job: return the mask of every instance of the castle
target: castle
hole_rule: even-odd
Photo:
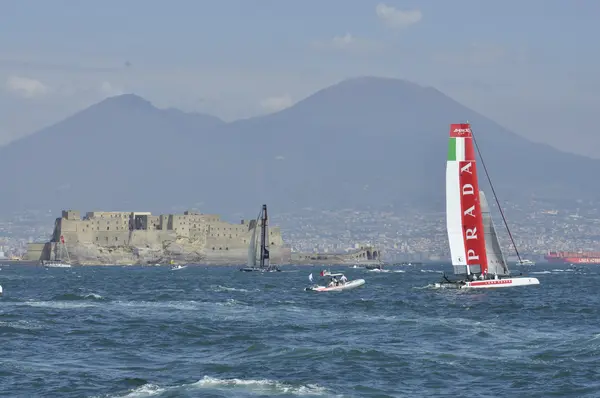
[[[26,260],[33,261],[54,259],[53,256],[63,239],[72,262],[79,264],[132,264],[196,262],[206,264],[217,263],[242,264],[247,261],[249,244],[253,232],[256,227],[262,228],[260,221],[252,220],[248,222],[243,219],[239,225],[222,221],[218,215],[204,214],[188,211],[183,214],[171,214],[153,215],[149,212],[88,212],[82,219],[78,210],[63,210],[61,218],[57,218],[51,240],[44,243],[34,243],[29,245]],[[290,261],[290,249],[285,246],[281,236],[280,227],[269,227],[269,240],[272,262],[285,263]]]

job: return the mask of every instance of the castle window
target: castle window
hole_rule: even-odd
[[[99,237],[96,237],[96,241],[100,240],[99,239]]]
[[[115,241],[118,241],[118,237],[115,237]]]
[[[107,231],[111,228],[107,226]]]
[[[273,242],[271,242],[271,245],[275,245],[275,243]]]
[[[215,249],[215,247],[212,247],[213,252]]]
[[[227,246],[225,249],[225,250],[229,250]]]
[[[222,250],[221,246],[220,248],[219,246],[219,250]]]

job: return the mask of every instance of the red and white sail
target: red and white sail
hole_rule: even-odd
[[[451,124],[446,172],[446,203],[447,229],[453,266],[456,274],[487,273],[488,267],[483,220],[481,208],[477,172],[474,145],[470,125],[466,124]]]

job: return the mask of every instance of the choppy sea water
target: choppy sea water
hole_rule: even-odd
[[[600,297],[600,266],[591,266],[575,269],[560,265],[536,265],[527,269],[542,282],[540,286],[479,291],[434,290],[427,285],[440,280],[442,270],[451,271],[449,266],[390,267],[389,272],[376,272],[342,266],[326,267],[332,271],[344,271],[350,279],[364,278],[367,284],[356,290],[334,293],[304,292],[310,271],[316,278],[323,267],[284,267],[284,272],[263,274],[239,272],[237,267],[190,266],[176,272],[167,267],[83,267],[46,269],[36,266],[0,265],[0,280],[5,294],[0,300],[0,396],[21,397],[279,397],[308,396],[373,397],[600,397]]]

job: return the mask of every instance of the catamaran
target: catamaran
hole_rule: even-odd
[[[251,238],[248,253],[248,259],[247,266],[241,269],[241,271],[250,272],[256,271],[259,272],[280,272],[281,270],[276,266],[270,264],[270,252],[269,245],[267,205],[265,203],[254,224],[253,232]],[[259,226],[261,231],[260,244],[259,263],[257,266],[256,233]]]
[[[331,273],[327,271],[322,271],[320,275],[329,279],[329,283],[325,286],[320,285],[316,284],[312,286],[305,288],[305,291],[315,291],[319,292],[334,291],[340,291],[353,289],[361,286],[365,284],[365,279],[348,280],[343,273]],[[312,272],[309,276],[309,280],[313,282]]]
[[[438,287],[465,288],[490,288],[535,285],[539,284],[538,278],[522,277],[511,277],[505,258],[502,252],[484,192],[479,190],[475,150],[476,148],[492,191],[518,258],[521,259],[501,208],[469,123],[451,124],[446,171],[446,205],[447,229],[454,273],[460,276],[459,280],[451,281],[444,274],[444,280],[434,285]]]
[[[69,254],[66,245],[65,241],[64,236],[60,235],[60,243],[57,243],[55,246],[54,260],[43,260],[42,263],[45,267],[54,268],[67,268],[71,267],[71,263]],[[64,252],[65,256],[62,256]]]

